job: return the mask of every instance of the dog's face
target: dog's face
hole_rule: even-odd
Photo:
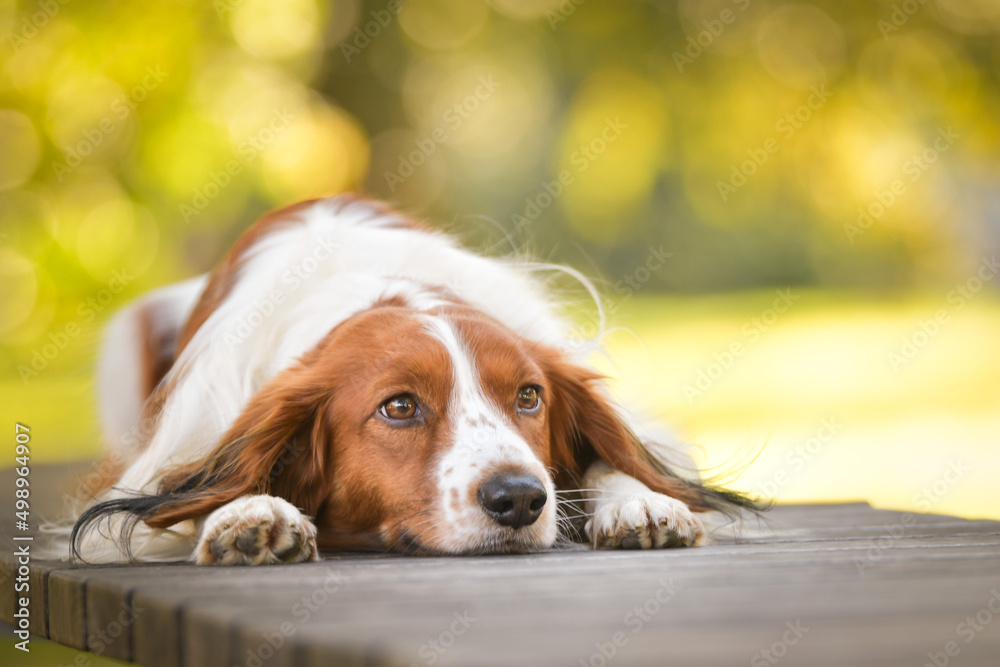
[[[325,370],[331,398],[316,417],[318,433],[311,446],[326,448],[327,468],[322,507],[316,518],[320,544],[339,547],[352,541],[348,535],[376,537],[382,546],[399,550],[452,553],[529,551],[550,546],[556,537],[556,506],[553,482],[548,469],[552,462],[549,422],[551,386],[527,344],[506,329],[474,311],[453,307],[429,314],[392,306],[362,313],[336,329],[324,343],[314,366]]]

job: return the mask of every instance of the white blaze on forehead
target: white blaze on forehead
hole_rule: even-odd
[[[503,418],[488,401],[479,383],[479,376],[467,347],[460,340],[452,324],[442,317],[432,316],[426,318],[427,326],[431,335],[444,345],[452,364],[454,385],[449,407],[449,416],[464,418],[464,421],[484,422],[494,426],[502,422]]]
[[[454,385],[449,402],[448,413],[456,430],[463,428],[473,428],[487,432],[495,437],[483,437],[482,433],[473,441],[464,443],[456,439],[456,446],[472,447],[478,451],[489,445],[501,450],[512,448],[536,461],[533,453],[528,445],[513,429],[506,418],[490,401],[483,390],[474,360],[466,345],[461,341],[452,323],[442,317],[433,316],[425,318],[430,334],[444,345],[452,364]]]
[[[451,446],[443,455],[437,469],[437,477],[443,515],[451,530],[450,541],[455,549],[474,548],[486,537],[485,532],[501,528],[481,510],[476,497],[476,490],[486,474],[502,465],[511,466],[537,476],[545,485],[549,498],[554,498],[554,489],[548,474],[525,440],[518,434],[509,421],[490,401],[483,390],[474,360],[467,347],[460,339],[452,323],[440,316],[426,316],[425,321],[428,332],[444,346],[452,363],[454,383],[448,407],[448,418],[453,428]],[[548,507],[531,530],[537,530],[543,541],[555,532],[554,512]]]

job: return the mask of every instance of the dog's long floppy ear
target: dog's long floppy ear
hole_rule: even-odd
[[[332,398],[328,379],[312,365],[300,364],[279,374],[253,398],[217,446],[204,458],[169,471],[162,477],[158,497],[165,502],[146,512],[142,519],[153,528],[165,528],[186,519],[198,518],[243,495],[268,494],[282,497],[312,516],[316,514],[323,499],[322,487],[327,461],[330,437],[324,416]]]
[[[563,489],[575,489],[588,467],[597,460],[640,481],[651,489],[685,502],[692,510],[733,512],[737,507],[757,509],[755,502],[735,492],[708,487],[680,476],[652,453],[633,432],[605,395],[602,376],[593,371],[568,361],[562,353],[552,349],[541,352],[540,364],[550,384],[552,395],[550,403],[550,438],[553,464],[557,470],[556,484]]]

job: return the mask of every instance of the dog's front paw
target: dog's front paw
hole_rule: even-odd
[[[240,498],[217,509],[207,518],[195,551],[195,559],[198,565],[212,564],[233,565],[291,563],[317,560],[316,530],[312,522],[295,507],[283,499],[266,495],[257,495]]]
[[[702,524],[682,501],[652,491],[642,494],[600,498],[594,501],[594,514],[587,522],[585,528],[588,537],[595,548],[612,549],[644,549],[669,547],[692,546],[705,543],[705,532]]]

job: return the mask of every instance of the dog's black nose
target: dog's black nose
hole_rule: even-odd
[[[485,512],[499,524],[515,528],[519,528],[534,523],[541,514],[547,499],[546,491],[541,481],[536,476],[501,473],[493,476],[480,485],[477,494],[478,499]]]

